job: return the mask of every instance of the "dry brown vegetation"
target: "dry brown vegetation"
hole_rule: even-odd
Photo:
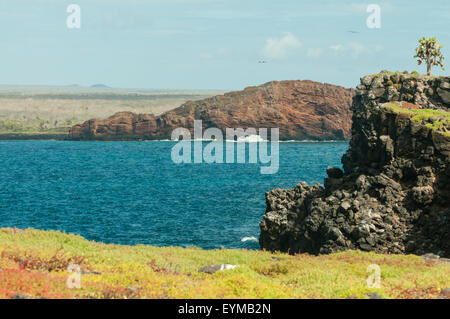
[[[56,134],[66,134],[71,126],[85,121],[92,118],[106,118],[120,111],[128,111],[138,113],[152,113],[156,115],[177,107],[189,100],[196,100],[222,93],[217,91],[163,91],[139,90],[82,88],[20,87],[0,87],[0,134],[16,133],[33,134],[51,133]]]

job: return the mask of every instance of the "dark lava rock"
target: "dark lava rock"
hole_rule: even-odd
[[[208,265],[203,267],[199,269],[199,272],[211,274],[217,273],[215,272],[231,269],[233,269],[239,266],[234,265],[222,264],[211,264],[213,265]]]
[[[376,293],[368,293],[367,295],[369,299],[383,299],[383,297]]]
[[[319,184],[310,186],[302,182],[290,190],[275,189],[266,193],[266,212],[261,223],[260,247],[267,250],[295,253],[323,254],[356,249],[380,253],[397,254],[410,253],[420,255],[431,253],[442,257],[441,261],[450,258],[450,137],[412,119],[410,115],[394,111],[388,103],[396,103],[398,107],[414,109],[427,108],[448,110],[450,104],[435,94],[430,95],[425,92],[433,92],[442,83],[450,83],[450,77],[442,77],[429,80],[403,74],[364,77],[354,97],[352,108],[353,114],[352,137],[349,149],[342,159],[344,174],[335,168],[327,168],[328,177],[324,182],[324,188]],[[388,92],[388,80],[398,84],[393,94]],[[406,89],[414,99],[404,101]]]
[[[433,261],[440,260],[440,256],[439,255],[431,254],[433,253],[429,253],[422,255],[421,258],[426,261]]]
[[[32,299],[32,298],[25,294],[17,294],[11,299]]]
[[[83,270],[82,269],[81,274],[86,275],[101,275],[101,273],[96,271],[87,270]]]
[[[329,178],[333,178],[335,179],[342,178],[344,174],[342,170],[340,168],[332,167],[328,167],[326,172]]]
[[[441,289],[440,295],[448,299],[450,299],[450,288],[446,288],[442,290]]]
[[[272,260],[278,261],[282,261],[282,259],[277,257],[271,257]]]

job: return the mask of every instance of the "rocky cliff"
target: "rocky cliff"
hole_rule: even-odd
[[[224,130],[228,128],[280,128],[280,138],[285,140],[294,139],[302,140],[309,139],[317,140],[340,139],[350,139],[351,119],[351,113],[350,108],[354,90],[332,85],[308,81],[283,81],[281,82],[272,82],[256,87],[249,87],[242,91],[232,92],[195,102],[190,101],[175,109],[156,117],[150,114],[136,114],[128,112],[118,113],[107,119],[103,120],[94,119],[72,127],[68,138],[75,140],[139,140],[170,139],[171,133],[175,128],[182,127],[193,130],[194,119],[202,119],[204,128],[215,127]]]
[[[381,74],[363,77],[357,89],[352,106],[353,115],[352,136],[349,149],[342,159],[344,170],[328,167],[324,186],[300,183],[292,190],[275,189],[266,194],[267,209],[261,225],[260,245],[263,249],[318,254],[354,249],[384,253],[413,253],[418,254],[431,253],[450,258],[450,77],[426,77],[413,74],[381,72]]]

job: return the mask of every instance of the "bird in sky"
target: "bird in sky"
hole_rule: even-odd
[[[356,34],[360,32],[351,30],[347,32],[351,33]]]

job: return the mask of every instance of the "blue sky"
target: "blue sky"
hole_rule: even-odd
[[[436,36],[444,46],[443,54],[450,59],[450,4],[448,0],[420,1],[409,0],[371,1],[318,0],[312,1],[290,0],[48,0],[0,0],[0,85],[88,85],[103,83],[113,87],[171,89],[209,89],[234,90],[275,80],[312,80],[354,87],[362,75],[376,73],[383,69],[425,72],[425,67],[417,65],[413,57],[417,41],[422,36]],[[369,15],[365,10],[371,2],[381,7],[381,29],[369,29],[365,23]],[[78,4],[81,9],[81,29],[69,29],[65,23],[69,14],[65,11],[69,4]],[[449,74],[434,68],[434,74]],[[262,65],[261,60],[269,62]]]

